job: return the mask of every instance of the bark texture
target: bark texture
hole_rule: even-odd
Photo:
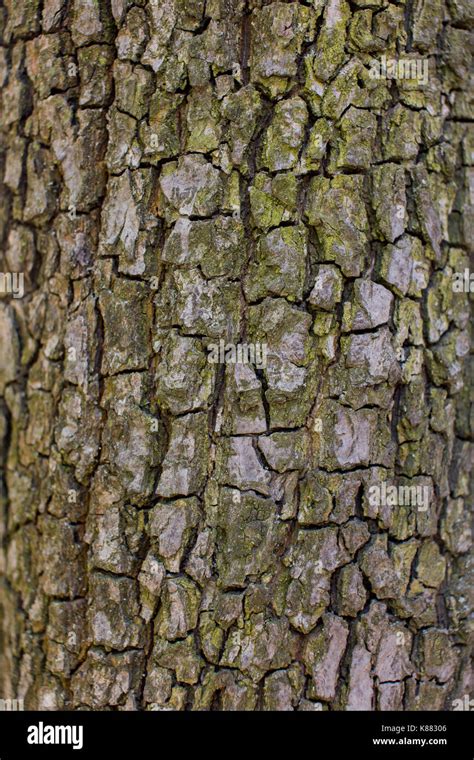
[[[446,710],[469,693],[470,534],[469,468],[472,457],[472,396],[469,365],[470,294],[452,291],[453,274],[469,267],[473,141],[469,93],[472,11],[468,0],[318,0],[295,2],[221,0],[0,0],[0,270],[25,273],[23,299],[4,292],[0,300],[0,698],[24,698],[27,709],[320,710]],[[265,346],[266,363],[211,363],[208,354],[220,343]],[[427,65],[427,77],[384,76],[375,66],[383,57]],[[428,503],[378,503],[370,494],[387,487],[418,487]]]

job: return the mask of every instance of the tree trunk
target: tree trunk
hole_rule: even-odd
[[[213,710],[460,710],[469,691],[469,467],[472,456],[472,398],[469,371],[469,180],[474,151],[468,88],[471,13],[466,0],[387,2],[380,0],[270,2],[259,0],[0,0],[1,178],[0,423],[0,698],[24,699],[26,709]]]

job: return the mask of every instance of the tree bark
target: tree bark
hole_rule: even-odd
[[[468,80],[472,16],[467,0],[387,2],[380,0],[273,2],[254,0],[0,0],[0,210],[1,272],[23,274],[24,293],[5,277],[0,302],[0,698],[24,699],[26,709],[211,710],[456,710],[470,690],[470,466],[472,458],[472,395],[470,379],[470,294],[453,290],[454,276],[469,269],[473,140]]]

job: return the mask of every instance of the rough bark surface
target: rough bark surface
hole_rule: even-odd
[[[470,294],[452,292],[452,274],[468,267],[473,153],[472,108],[468,94],[472,15],[469,0],[319,0],[295,2],[248,0],[0,0],[0,271],[25,273],[24,298],[0,295],[0,697],[23,698],[28,709],[211,710],[444,710],[470,692],[469,639],[470,588],[469,467],[472,457],[472,396],[469,365]],[[209,351],[219,342],[267,346],[266,364],[210,363]],[[428,80],[376,77],[372,65],[382,57],[427,62]],[[368,495],[381,484],[422,488],[430,504],[378,504]]]

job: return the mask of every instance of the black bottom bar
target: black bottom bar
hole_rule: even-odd
[[[29,757],[95,757],[99,754],[111,760],[141,757],[152,760],[165,756],[180,759],[186,753],[225,756],[239,752],[244,760],[258,752],[267,760],[271,752],[291,752],[289,758],[327,758],[333,760],[332,755],[346,757],[355,752],[369,757],[448,758],[472,760],[472,717],[469,712],[393,712],[377,713],[355,712],[246,713],[202,712],[12,712],[0,712],[0,760],[16,760],[25,754]]]

